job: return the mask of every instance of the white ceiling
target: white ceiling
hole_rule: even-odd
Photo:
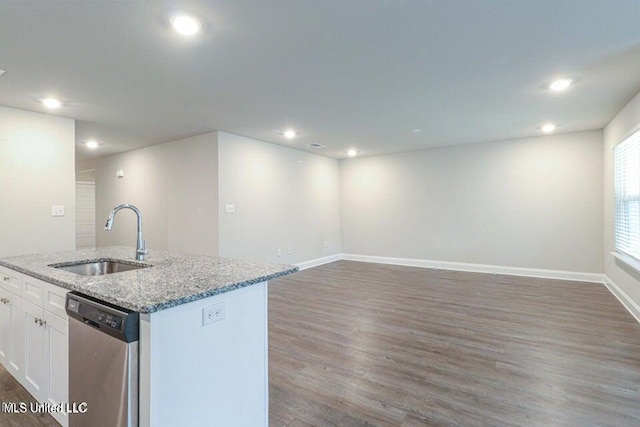
[[[540,134],[539,127],[545,120],[559,123],[559,132],[602,128],[640,88],[640,1],[548,0],[437,1],[431,0],[271,0],[184,2],[160,1],[0,1],[0,68],[7,71],[0,79],[0,104],[35,111],[47,111],[37,101],[44,96],[58,96],[65,105],[55,113],[78,119],[77,142],[95,137],[103,144],[95,155],[79,145],[78,158],[108,154],[215,130],[221,130],[336,157],[345,157],[345,149],[352,147],[367,155],[446,145],[524,137]],[[176,34],[168,27],[168,17],[177,10],[198,16],[205,24],[204,32],[189,40]],[[557,76],[579,76],[580,82],[567,93],[560,95],[543,90],[543,86]],[[280,133],[290,127],[302,133],[294,141],[287,141]],[[327,146],[319,150],[307,147],[314,141]],[[412,128],[423,128],[422,133],[411,133]]]

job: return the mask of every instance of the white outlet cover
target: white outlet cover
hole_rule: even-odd
[[[217,304],[203,308],[203,316],[202,323],[203,321],[203,326],[223,320],[226,318],[226,302],[222,302]]]
[[[226,204],[225,207],[225,213],[230,214],[236,213],[235,212],[235,205],[233,204]]]
[[[0,69],[0,76],[2,76],[5,72],[5,70]]]
[[[63,217],[64,215],[64,206],[62,205],[55,205],[51,207],[51,215],[54,217]]]

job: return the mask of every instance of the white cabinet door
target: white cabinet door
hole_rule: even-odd
[[[21,297],[23,292],[23,285],[20,274],[13,270],[4,267],[0,267],[0,286],[8,291],[12,292],[16,295]]]
[[[48,283],[44,283],[44,295],[43,308],[48,311],[66,320],[67,316],[65,308],[66,294],[70,291],[61,287]]]
[[[24,369],[25,388],[38,400],[42,402],[46,399],[47,385],[45,337],[46,326],[43,317],[43,309],[23,300],[24,308],[24,314],[23,318],[24,326],[24,358],[25,362]]]
[[[11,340],[11,309],[4,303],[7,298],[7,292],[0,290],[0,362],[5,368],[8,364],[8,358]]]
[[[48,388],[47,393],[47,402],[53,405],[68,402],[68,320],[59,317],[45,310],[44,315],[46,321],[45,334],[47,381]],[[67,414],[61,413],[52,413],[52,416],[64,427],[68,426],[68,418]]]
[[[23,315],[23,304],[22,299],[9,292],[2,292],[2,299],[0,302],[0,310],[2,313],[0,322],[0,339],[3,356],[3,363],[6,369],[21,383],[23,383],[22,379],[24,363],[24,338]]]
[[[39,280],[28,276],[23,276],[23,286],[22,288],[23,292],[22,297],[29,302],[37,306],[42,307],[43,305],[43,298],[44,286],[45,282]]]

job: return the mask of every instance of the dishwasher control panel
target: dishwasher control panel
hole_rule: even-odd
[[[138,339],[138,331],[139,313],[129,311],[75,292],[71,292],[67,294],[66,308],[67,314],[71,317],[76,319],[91,327],[101,330],[106,333],[124,341],[131,342]]]
[[[114,329],[120,330],[121,328],[122,322],[122,318],[121,317],[102,312],[100,312],[98,316],[98,318],[99,322],[105,325]]]

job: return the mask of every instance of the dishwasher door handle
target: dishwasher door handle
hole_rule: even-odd
[[[97,329],[100,329],[100,325],[96,322],[93,321],[89,319],[83,319],[83,323],[84,323]]]

